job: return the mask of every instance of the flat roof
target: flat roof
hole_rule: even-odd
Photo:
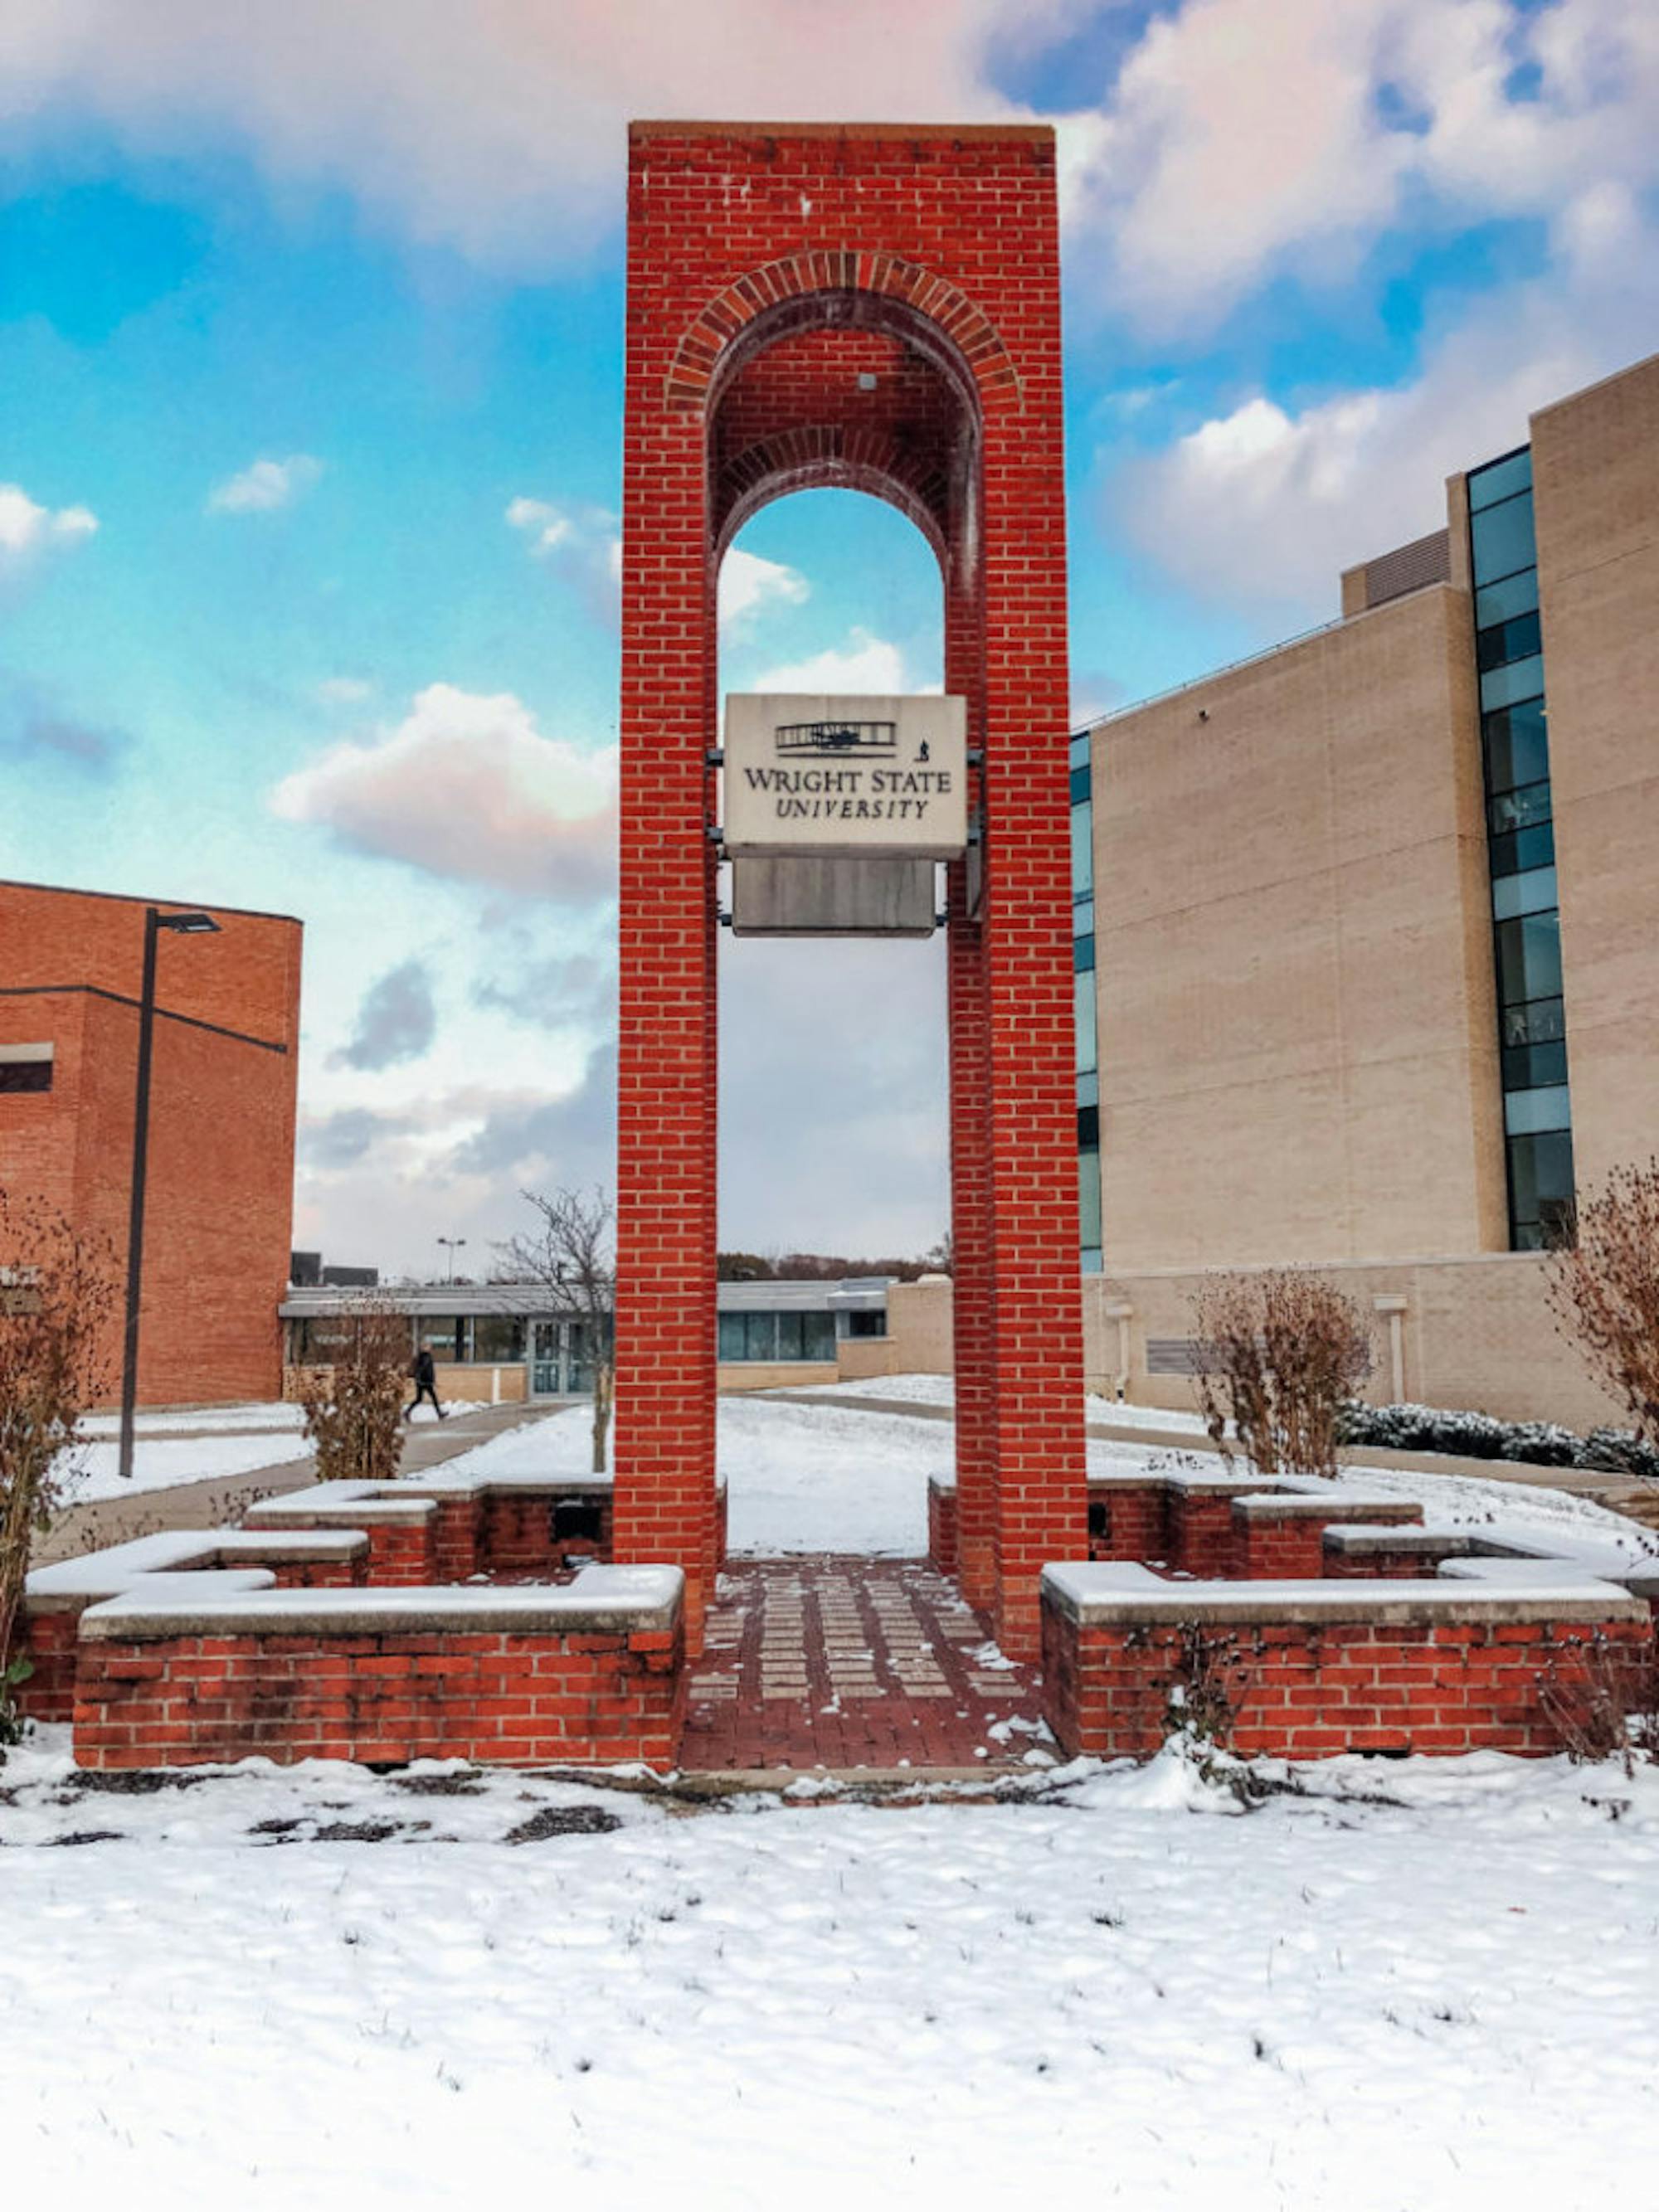
[[[629,120],[629,139],[658,137],[839,138],[856,137],[1053,143],[1056,135],[1053,125],[1046,124],[957,124],[855,121],[791,122],[694,118],[647,118]]]
[[[290,1287],[278,1310],[282,1319],[299,1320],[348,1312],[362,1299],[385,1304],[413,1317],[504,1316],[580,1317],[579,1306],[543,1284],[380,1285],[365,1289],[331,1285]],[[884,1305],[891,1278],[854,1278],[719,1282],[716,1286],[719,1311],[821,1311],[843,1308],[878,1309]]]
[[[268,910],[246,908],[208,900],[166,895],[125,893],[73,885],[42,883],[26,879],[0,878],[0,890],[15,889],[70,897],[98,899],[141,907],[154,905],[161,908],[189,909],[283,922],[302,929],[305,926],[301,917]]]

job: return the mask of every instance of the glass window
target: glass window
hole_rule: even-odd
[[[1548,778],[1548,761],[1547,720],[1542,696],[1514,704],[1482,718],[1489,792],[1496,793],[1534,784]]]
[[[1082,1244],[1085,1247],[1098,1247],[1103,1243],[1101,1200],[1101,1166],[1099,1152],[1094,1149],[1079,1154],[1079,1206]]]
[[[1095,939],[1092,933],[1073,937],[1074,970],[1079,973],[1093,970],[1095,964]]]
[[[1078,1075],[1076,1085],[1077,1103],[1079,1109],[1098,1103],[1098,1077],[1096,1072]]]
[[[1518,831],[1492,836],[1489,842],[1490,866],[1493,878],[1549,866],[1554,860],[1553,824],[1547,820],[1541,824]]]
[[[1097,1104],[1079,1109],[1077,1116],[1079,1145],[1081,1149],[1099,1149],[1099,1115]]]
[[[1498,877],[1492,886],[1494,915],[1500,920],[1541,912],[1559,906],[1556,872],[1553,866],[1535,868],[1523,873]]]
[[[1536,556],[1531,495],[1523,494],[1471,516],[1471,537],[1474,582],[1479,587],[1536,565]]]
[[[460,1355],[461,1322],[455,1316],[434,1316],[423,1319],[418,1324],[419,1343],[430,1352],[434,1360],[447,1363],[454,1362]]]
[[[1071,809],[1072,864],[1072,882],[1074,898],[1091,895],[1093,888],[1092,810],[1091,802],[1085,802]]]
[[[1092,896],[1074,901],[1073,921],[1073,936],[1091,935],[1095,926],[1095,909]]]
[[[485,1315],[473,1318],[471,1357],[475,1362],[485,1364],[506,1364],[521,1361],[526,1356],[525,1322],[518,1316]]]
[[[847,1334],[851,1338],[871,1339],[884,1338],[887,1333],[887,1323],[884,1311],[854,1310],[847,1314]]]
[[[1476,512],[1532,488],[1532,455],[1528,447],[1470,472],[1468,481],[1470,509]]]
[[[1070,769],[1070,799],[1074,804],[1087,801],[1091,796],[1091,771],[1087,765]]]
[[[746,1323],[750,1316],[738,1313],[721,1312],[718,1317],[717,1340],[717,1358],[720,1363],[735,1363],[746,1359]]]
[[[1086,1275],[1103,1273],[1103,1255],[1100,1247],[1085,1247],[1082,1253],[1082,1273]]]
[[[1091,749],[1091,735],[1086,731],[1069,738],[1068,759],[1071,769],[1086,768],[1090,764]]]
[[[1504,1097],[1505,1128],[1510,1135],[1567,1130],[1571,1125],[1569,1091],[1565,1083],[1544,1087],[1509,1092]]]
[[[1074,1002],[1076,1039],[1076,1068],[1079,1074],[1095,1072],[1097,1066],[1095,999],[1095,976],[1093,969],[1077,973],[1074,978]]]
[[[808,1313],[802,1317],[805,1325],[803,1356],[809,1360],[834,1362],[836,1357],[836,1337],[835,1315],[830,1310],[825,1310]]]
[[[1484,712],[1509,707],[1518,702],[1541,695],[1543,688],[1543,665],[1540,656],[1535,655],[1488,672],[1480,678],[1480,704]]]
[[[1527,1091],[1566,1084],[1568,1074],[1566,1048],[1564,1042],[1507,1046],[1501,1052],[1502,1086],[1505,1092]]]
[[[1543,780],[1498,793],[1489,801],[1489,826],[1493,836],[1549,823],[1552,815],[1552,797],[1549,779]]]
[[[1480,629],[1477,634],[1477,663],[1482,673],[1539,654],[1541,650],[1540,617],[1536,608]]]
[[[1557,996],[1504,1007],[1502,1017],[1502,1042],[1506,1048],[1556,1042],[1565,1038],[1564,1001]]]
[[[1559,1238],[1570,1226],[1574,1196],[1572,1139],[1565,1130],[1513,1136],[1508,1147],[1511,1201],[1519,1249],[1537,1249]]]
[[[1488,626],[1503,623],[1538,606],[1537,568],[1530,568],[1475,592],[1474,611],[1477,630],[1485,630]]]
[[[39,1093],[50,1091],[52,1087],[54,1060],[49,1056],[9,1059],[0,1057],[0,1093]]]
[[[1538,999],[1559,999],[1563,995],[1559,913],[1549,912],[1501,921],[1497,927],[1499,1002],[1505,1006]]]

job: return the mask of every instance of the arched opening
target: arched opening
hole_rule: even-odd
[[[758,1253],[817,1252],[863,1259],[921,1256],[949,1227],[947,1032],[943,934],[921,939],[741,937],[724,930],[720,941],[720,1249]],[[740,531],[722,559],[720,690],[884,692],[940,690],[944,670],[943,603],[938,563],[916,529],[877,501],[845,491],[799,492],[767,508]],[[750,1355],[728,1328],[726,1353]],[[786,1356],[805,1356],[797,1331]]]

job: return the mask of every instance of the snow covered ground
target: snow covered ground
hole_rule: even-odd
[[[955,1401],[954,1376],[929,1374],[906,1374],[895,1376],[788,1388],[767,1395],[772,1396],[805,1395],[885,1400],[898,1403],[952,1407]],[[1094,1394],[1085,1395],[1085,1418],[1090,1420],[1125,1422],[1151,1431],[1167,1431],[1173,1435],[1203,1435],[1204,1418],[1194,1412],[1127,1404]]]
[[[902,1810],[747,1799],[695,1815],[649,1799],[526,1776],[378,1778],[340,1766],[250,1770],[147,1795],[76,1793],[56,1732],[0,1777],[0,2005],[9,2053],[0,2075],[0,2156],[8,2203],[118,2205],[125,2211],[405,2212],[556,2202],[623,2212],[666,2198],[696,2208],[1006,2207],[1036,2198],[1162,2212],[1462,2212],[1482,2203],[1557,2212],[1650,2202],[1659,2103],[1650,2042],[1659,1967],[1659,1777],[1504,1760],[1330,1762],[1310,1772],[1310,1797],[1273,1799],[1247,1817],[1172,1757],[1142,1770],[1062,1770],[1022,1803],[945,1802]]]
[[[118,1416],[90,1416],[82,1425],[90,1440],[69,1455],[64,1472],[65,1504],[76,1505],[222,1477],[236,1476],[306,1456],[300,1407],[278,1403],[180,1412],[162,1410],[138,1414],[136,1425],[133,1475],[126,1481],[118,1475]],[[438,1418],[424,1405],[415,1411],[413,1422],[428,1425]],[[474,1410],[471,1401],[450,1401],[449,1410],[458,1413]]]
[[[64,1730],[46,1729],[0,1772],[0,2171],[7,2203],[110,2203],[127,2212],[437,2212],[551,2201],[619,2212],[664,2198],[696,2208],[1006,2208],[1035,2193],[1155,2212],[1570,2212],[1650,2201],[1659,2100],[1650,2044],[1659,1966],[1659,1775],[1500,1759],[1323,1762],[1249,1813],[1173,1752],[1140,1770],[1085,1763],[901,1809],[754,1796],[708,1805],[517,1773],[248,1766],[151,1789],[72,1774]],[[951,1459],[948,1425],[769,1399],[722,1401],[719,1444],[740,1547],[922,1550],[926,1475]],[[1567,1542],[1642,1541],[1632,1526],[1559,1492],[1364,1471],[1365,1483],[1426,1498],[1436,1520],[1533,1522]],[[491,1438],[456,1465],[585,1468],[589,1416],[580,1406]],[[1142,1466],[1167,1450],[1095,1443],[1100,1464]]]
[[[927,1551],[927,1479],[953,1468],[954,1429],[946,1423],[797,1402],[787,1394],[722,1398],[718,1405],[717,1462],[729,1486],[730,1546],[732,1552],[769,1557],[836,1551],[915,1557]],[[1653,1558],[1659,1548],[1650,1532],[1583,1499],[1529,1486],[1364,1468],[1352,1469],[1350,1479],[1370,1493],[1419,1499],[1430,1528],[1495,1530],[1498,1525],[1541,1537],[1591,1566],[1615,1553],[1632,1561]],[[592,1422],[586,1407],[578,1405],[505,1431],[449,1463],[457,1471],[581,1471],[589,1466]],[[1179,1456],[1177,1439],[1164,1446],[1091,1439],[1088,1462],[1097,1470],[1121,1472],[1171,1464]]]

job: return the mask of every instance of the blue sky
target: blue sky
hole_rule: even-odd
[[[623,125],[629,113],[868,114],[871,40],[884,56],[878,106],[926,118],[1051,116],[1060,128],[1065,203],[1074,693],[1080,714],[1141,696],[1333,615],[1339,568],[1437,525],[1443,476],[1523,437],[1527,410],[1653,349],[1659,15],[1613,0],[1191,0],[1161,7],[930,0],[896,18],[871,0],[479,1],[406,11],[390,0],[225,10],[204,0],[19,0],[0,26],[0,873],[300,913],[307,927],[297,1242],[419,1273],[455,1233],[477,1258],[516,1226],[520,1188],[608,1173]],[[724,968],[723,1237],[745,1246],[922,1249],[945,1226],[943,1003],[938,947],[729,945]],[[847,495],[787,501],[751,524],[727,568],[726,684],[881,689],[938,682],[938,586],[926,549],[900,517]]]

